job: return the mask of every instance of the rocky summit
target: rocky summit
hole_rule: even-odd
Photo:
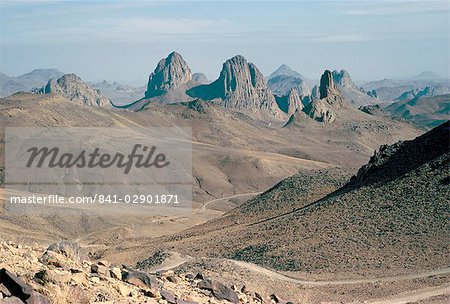
[[[145,98],[150,98],[164,94],[187,83],[192,80],[192,74],[190,69],[186,62],[181,55],[174,51],[165,58],[160,60],[154,72],[150,74],[147,87],[147,91],[145,93]]]
[[[349,73],[345,70],[341,70],[341,71],[334,70],[333,72],[332,70],[332,76],[335,83],[338,84],[343,87],[348,88],[355,88],[355,86],[351,78]]]
[[[280,96],[284,96],[288,95],[290,90],[295,87],[299,96],[305,97],[311,95],[311,91],[309,87],[305,81],[299,78],[293,76],[279,75],[268,80],[268,86],[272,91],[276,95]]]
[[[281,110],[290,116],[290,115],[294,114],[297,109],[301,111],[304,107],[296,88],[292,88],[289,92],[288,95],[281,97],[275,96],[278,105]]]
[[[102,96],[99,90],[93,89],[86,84],[81,78],[74,74],[66,74],[56,80],[51,79],[44,87],[35,91],[40,94],[55,94],[63,96],[69,99],[70,101],[84,105],[92,106],[109,107],[111,104],[110,100]]]
[[[335,95],[337,91],[337,89],[334,83],[334,79],[331,72],[327,69],[322,75],[320,81],[319,93],[320,99],[322,99],[330,96],[331,95]]]
[[[326,70],[321,77],[319,90],[320,98],[312,101],[305,107],[304,112],[309,116],[315,120],[320,122],[327,123],[331,123],[336,119],[337,115],[337,109],[339,112],[339,109],[347,106],[345,99],[341,94],[339,90],[336,86],[331,72],[328,70]]]
[[[228,108],[246,112],[261,112],[273,115],[283,116],[276,103],[274,96],[268,87],[262,74],[253,63],[249,63],[243,56],[238,55],[224,62],[219,78],[209,85],[204,85],[193,88],[187,92],[191,96],[207,100],[219,99],[222,106]]]

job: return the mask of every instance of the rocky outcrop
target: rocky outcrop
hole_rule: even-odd
[[[303,98],[310,95],[311,91],[309,87],[306,82],[299,78],[293,76],[279,75],[268,80],[268,86],[275,95],[282,96],[288,95],[291,89],[295,88],[299,96]]]
[[[322,75],[320,81],[319,94],[319,98],[322,99],[326,98],[332,95],[336,95],[338,91],[334,83],[334,79],[331,72],[327,69]]]
[[[346,70],[342,70],[338,72],[339,71],[335,70],[332,72],[332,76],[335,83],[345,88],[356,88],[356,87],[353,82],[350,75]]]
[[[83,250],[76,243],[68,242],[59,242],[47,248],[46,252],[53,252],[62,260],[57,264],[42,263],[42,257],[38,258],[42,253],[44,249],[36,245],[32,247],[10,242],[0,241],[0,303],[18,303],[35,304],[68,303],[84,304],[101,302],[116,303],[160,303],[183,304],[218,303],[268,303],[273,296],[263,298],[259,293],[249,291],[244,285],[241,289],[228,283],[207,277],[200,273],[179,269],[175,271],[167,270],[150,273],[123,265],[114,265],[105,260],[94,262],[80,258],[80,254]],[[27,274],[23,276],[17,276],[13,273]]]
[[[336,86],[333,79],[332,74],[329,70],[326,70],[321,77],[319,91],[320,99],[316,99],[311,102],[305,107],[304,112],[309,116],[318,122],[329,123],[333,122],[338,116],[337,112],[341,109],[348,107],[347,103]]]
[[[448,147],[449,143],[448,131],[450,127],[450,122],[447,121],[413,140],[407,141],[400,141],[392,145],[382,145],[378,151],[376,151],[367,164],[361,167],[356,176],[352,177],[352,181],[360,183],[373,183],[381,181],[392,180],[404,174],[414,170],[422,165],[431,161],[441,156],[449,153]]]
[[[315,100],[313,101],[305,107],[305,113],[309,115],[311,118],[319,122],[327,123],[331,123],[335,120],[337,116],[334,110],[325,102],[322,101],[324,100],[318,99],[320,100]]]
[[[279,116],[283,116],[277,105],[274,96],[268,87],[262,74],[253,63],[249,63],[243,56],[238,55],[226,61],[223,65],[219,78],[211,84],[199,86],[193,88],[187,92],[190,96],[207,100],[212,100],[216,99],[220,100],[220,105],[226,108],[232,109],[244,112],[263,113]]]
[[[20,278],[6,269],[1,267],[0,272],[0,303],[13,303],[40,304],[49,304],[51,303],[49,299],[43,295],[33,290],[32,286],[26,283]]]
[[[374,89],[370,91],[367,91],[366,93],[367,95],[374,98],[378,98],[378,97],[377,93],[375,89]]]
[[[35,93],[44,94],[54,94],[61,95],[65,97],[71,101],[77,103],[84,105],[92,106],[109,107],[111,104],[110,100],[102,96],[99,90],[95,90],[88,86],[81,78],[74,74],[66,74],[56,80],[51,79],[44,87],[35,91]]]
[[[304,107],[302,101],[296,89],[292,88],[286,96],[279,97],[275,95],[278,106],[281,110],[290,116],[290,115],[294,114],[297,109],[301,111]]]
[[[147,87],[147,91],[145,93],[145,98],[150,98],[164,94],[168,92],[172,89],[178,88],[192,80],[192,74],[190,69],[180,54],[174,51],[175,52],[170,53],[167,58],[161,59],[153,73],[150,74]]]
[[[315,85],[312,90],[311,93],[311,98],[312,100],[317,99],[321,98],[320,97],[319,86],[317,85]]]

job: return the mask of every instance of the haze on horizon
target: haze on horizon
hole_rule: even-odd
[[[355,80],[368,80],[415,75],[423,71],[434,71],[443,76],[449,77],[449,23],[450,5],[448,1],[291,1],[207,1],[136,1],[132,2],[118,1],[53,1],[0,1],[0,71],[14,77],[37,68],[56,68],[64,72],[73,72],[90,81],[115,80],[144,85],[159,60],[174,50],[182,54],[194,72],[203,72],[211,79],[216,79],[225,60],[237,54],[244,55],[249,61],[254,62],[266,76],[282,64],[286,64],[309,78],[318,78],[324,69],[347,69]]]

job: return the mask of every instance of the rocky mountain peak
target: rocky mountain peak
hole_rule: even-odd
[[[309,87],[305,81],[299,78],[292,76],[280,75],[269,79],[267,83],[268,86],[274,94],[280,96],[284,96],[288,95],[291,89],[294,88],[296,89],[299,96],[303,98],[310,95],[311,91]]]
[[[192,75],[191,71],[189,67],[181,55],[174,51],[175,52],[170,53],[167,57],[160,60],[154,72],[150,74],[146,92],[144,97],[149,98],[161,95],[168,92],[171,89],[179,87],[187,83],[192,80]]]
[[[94,106],[99,106],[106,107],[111,105],[110,100],[102,96],[99,90],[95,90],[89,87],[81,78],[74,74],[66,74],[56,80],[50,79],[46,85],[37,91],[37,93],[44,94],[52,94],[50,93],[61,95],[65,97],[74,102],[85,105]]]
[[[340,85],[346,88],[355,88],[355,86],[352,80],[350,75],[346,70],[342,69],[341,71],[334,70],[332,73],[333,79],[335,83]]]
[[[288,101],[289,107],[288,115],[292,114],[297,110],[301,110],[305,107],[304,106],[298,93],[296,88],[292,88],[289,93],[288,97]]]
[[[450,126],[450,121],[446,122],[438,126],[413,140],[407,141],[401,141],[391,145],[382,145],[378,151],[376,151],[367,164],[360,168],[357,174],[352,181],[363,182],[374,182],[382,180],[393,179],[407,172],[414,170],[420,166],[438,157],[448,153],[449,140],[448,133]]]
[[[281,113],[276,103],[274,96],[269,88],[268,88],[263,75],[253,63],[249,63],[243,56],[237,55],[232,58],[227,60],[223,65],[219,78],[211,84],[195,87],[187,92],[190,96],[208,100],[217,99],[221,99],[221,105],[224,107],[249,112],[261,111],[276,115]]]
[[[332,74],[329,70],[325,70],[325,71],[322,75],[320,81],[320,86],[319,93],[320,99],[322,99],[330,96],[336,94],[337,90],[336,85],[335,87],[334,80]]]

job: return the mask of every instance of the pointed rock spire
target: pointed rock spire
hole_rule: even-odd
[[[349,88],[356,88],[356,87],[353,82],[350,75],[346,70],[342,69],[339,73],[336,69],[332,73],[333,79],[335,83],[341,85],[342,87]]]
[[[187,83],[192,80],[192,75],[191,71],[189,67],[181,55],[174,51],[165,58],[160,60],[156,68],[152,74],[150,74],[146,92],[144,97],[149,98],[161,95],[168,92],[170,89],[179,87]]]
[[[253,112],[261,110],[273,114],[280,114],[281,112],[276,104],[274,96],[268,87],[262,74],[253,63],[249,63],[243,56],[239,55],[227,60],[223,65],[219,78],[211,84],[195,87],[187,92],[191,96],[208,100],[217,99],[221,99],[221,105],[224,107],[234,109],[241,111],[248,111]]]
[[[334,83],[333,79],[332,74],[329,70],[325,70],[321,77],[320,83],[320,87],[319,91],[320,95],[320,99],[322,99],[334,94],[336,94],[337,89]]]

